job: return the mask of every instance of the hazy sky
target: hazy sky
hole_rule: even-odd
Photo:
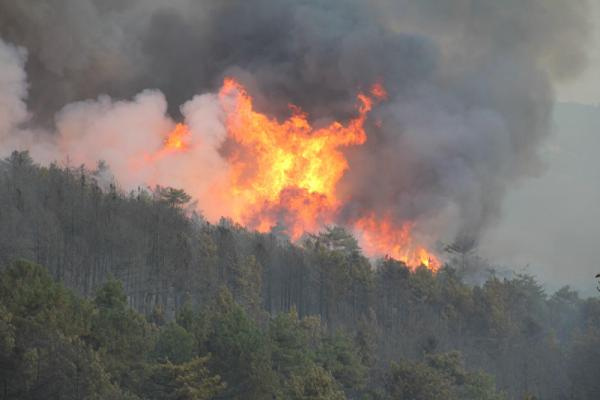
[[[598,165],[598,150],[600,146],[600,107],[586,105],[561,103],[555,107],[553,134],[542,150],[542,158],[547,164],[546,170],[538,177],[523,180],[510,191],[504,202],[502,218],[487,232],[480,250],[492,263],[507,266],[537,275],[552,290],[567,283],[588,294],[596,294],[594,275],[600,272],[600,171]]]
[[[568,102],[574,102],[586,104],[600,104],[600,27],[597,25],[600,24],[600,0],[589,0],[592,7],[592,22],[596,24],[592,33],[592,39],[589,48],[589,63],[588,67],[580,77],[574,81],[565,83],[559,86],[557,93],[559,101]]]
[[[596,295],[594,275],[600,272],[600,166],[598,162],[600,146],[600,29],[595,28],[590,46],[590,61],[587,69],[578,79],[558,87],[557,94],[559,103],[555,106],[553,132],[541,152],[547,167],[540,177],[524,180],[510,190],[504,202],[502,218],[486,235],[479,251],[493,263],[513,267],[538,276],[551,290],[568,283],[587,295]],[[594,21],[600,21],[600,1],[592,0],[594,8]]]

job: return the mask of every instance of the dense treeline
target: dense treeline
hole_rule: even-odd
[[[173,188],[143,188],[124,194],[110,180],[106,165],[95,169],[35,165],[27,153],[15,153],[0,164],[0,265],[8,266],[3,273],[0,310],[2,390],[3,398],[108,398],[339,399],[493,399],[497,398],[592,399],[600,397],[600,300],[582,298],[566,287],[549,296],[531,276],[519,275],[503,280],[492,274],[480,285],[466,285],[464,277],[467,270],[477,269],[478,259],[458,257],[435,275],[423,267],[412,272],[399,262],[386,258],[373,264],[363,256],[354,238],[341,228],[333,227],[293,245],[281,235],[253,233],[224,219],[214,226],[188,210],[189,195]],[[17,260],[26,259],[46,267],[54,281],[60,281],[76,295],[52,283],[40,268]]]
[[[120,281],[110,280],[101,287],[92,301],[79,298],[53,281],[43,267],[19,260],[2,272],[0,290],[0,331],[3,337],[0,349],[1,399],[293,399],[396,398],[457,399],[501,399],[490,377],[482,373],[467,372],[463,367],[458,353],[428,354],[422,362],[404,361],[393,366],[381,377],[384,383],[381,389],[372,388],[367,381],[370,354],[352,338],[340,332],[329,335],[316,317],[299,318],[295,309],[271,318],[263,324],[257,323],[234,299],[226,288],[221,289],[215,299],[195,312],[188,303],[179,310],[175,321],[167,322],[155,315],[148,320],[127,306]]]

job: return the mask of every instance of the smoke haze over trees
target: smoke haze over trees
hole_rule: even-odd
[[[596,295],[596,289],[590,279],[598,273],[596,238],[600,237],[600,226],[596,223],[600,218],[600,210],[596,206],[600,198],[600,186],[593,183],[599,181],[600,169],[595,167],[600,140],[600,110],[598,106],[589,106],[577,104],[560,103],[555,106],[553,134],[542,148],[542,161],[547,167],[540,176],[524,181],[512,190],[504,202],[502,218],[486,234],[480,246],[480,252],[496,263],[517,266],[529,266],[529,271],[554,290],[567,283],[590,295]]]
[[[119,161],[140,150],[135,145],[153,146],[150,136],[170,123],[164,111],[177,118],[208,121],[194,128],[214,151],[194,157],[202,160],[200,182],[224,169],[218,152],[223,144],[222,130],[206,96],[202,106],[190,99],[199,94],[215,91],[225,75],[236,76],[255,97],[258,110],[279,118],[289,115],[288,104],[300,106],[317,123],[334,118],[348,118],[352,113],[355,92],[379,80],[385,84],[390,99],[378,107],[368,127],[368,143],[346,151],[351,167],[338,187],[348,200],[335,218],[343,225],[371,212],[399,223],[413,220],[430,243],[439,238],[477,243],[482,230],[497,218],[507,186],[517,178],[539,172],[538,146],[549,135],[554,83],[572,78],[584,67],[588,30],[586,0],[564,2],[540,0],[498,2],[489,0],[433,2],[413,1],[259,1],[195,2],[180,0],[168,3],[132,0],[121,2],[58,0],[41,4],[3,0],[0,4],[0,33],[3,44],[1,96],[6,99],[0,147],[6,152],[28,148],[42,161],[63,160],[70,157],[93,166],[99,159],[107,159],[123,185],[133,188],[154,176],[163,185],[196,189],[187,179],[166,183],[165,171],[173,171],[174,165],[164,166],[157,172],[131,176],[131,169],[120,168]],[[102,120],[104,115],[122,126],[117,132],[127,131],[128,139],[118,139],[114,126]]]
[[[457,258],[436,274],[422,267],[413,272],[393,258],[372,263],[363,256],[354,238],[342,228],[332,227],[296,246],[272,234],[258,234],[225,220],[214,226],[196,215],[186,216],[186,193],[170,188],[141,189],[124,194],[111,182],[101,189],[104,165],[93,171],[80,168],[35,165],[27,153],[14,153],[0,165],[0,262],[3,267],[0,291],[0,328],[3,339],[0,356],[5,398],[46,398],[50,392],[74,399],[93,393],[112,398],[165,398],[297,399],[403,399],[523,399],[526,394],[546,399],[593,399],[598,390],[600,328],[599,299],[582,299],[567,286],[550,295],[529,275],[500,278],[478,257]],[[58,280],[78,294],[95,300],[80,300],[53,282]],[[16,260],[25,258],[44,265],[47,269]],[[464,282],[478,276],[481,283],[472,287]],[[194,389],[197,398],[184,393]]]
[[[0,400],[23,399],[447,400],[600,399],[600,299],[581,296],[569,286],[548,290],[531,275],[497,268],[478,255],[481,243],[497,246],[486,253],[522,264],[521,249],[528,248],[550,266],[540,281],[579,279],[596,266],[578,266],[576,262],[596,260],[596,189],[581,192],[577,202],[568,200],[586,183],[596,186],[595,149],[595,126],[549,150],[553,117],[559,116],[569,130],[580,127],[580,108],[554,108],[556,86],[575,78],[584,70],[591,25],[589,0],[253,0],[52,0],[46,1],[0,0]],[[498,222],[508,190],[546,171],[547,153],[556,150],[561,179],[551,179],[550,186],[564,185],[565,194],[548,201],[553,191],[536,188],[535,213],[524,208],[506,232]],[[286,195],[310,215],[315,230],[294,238],[288,228]],[[284,183],[268,196],[243,204],[236,178],[260,192],[253,175]],[[426,256],[418,266],[386,256],[404,233]],[[292,154],[273,175],[255,172],[274,158],[259,158],[244,140],[259,132],[258,151]],[[368,219],[373,233],[395,233],[381,254],[369,253],[359,222]],[[240,205],[274,216],[266,227],[235,214]],[[571,141],[586,142],[586,151],[572,156],[584,164],[567,164]],[[576,242],[588,250],[575,258],[556,244]],[[328,185],[298,182],[336,170]],[[303,153],[305,143],[316,138],[316,151]],[[431,268],[429,255],[440,256],[439,268]],[[535,237],[531,224],[551,235]],[[559,227],[577,220],[581,230]],[[240,117],[232,135],[231,115]],[[172,132],[183,134],[168,147]]]

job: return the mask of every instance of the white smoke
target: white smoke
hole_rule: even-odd
[[[208,217],[212,219],[219,218],[228,200],[215,195],[228,172],[228,165],[218,151],[226,137],[226,130],[223,123],[223,111],[216,94],[198,95],[181,106],[181,112],[190,133],[186,151],[177,154],[161,153],[166,138],[175,126],[175,121],[167,115],[167,103],[164,95],[158,90],[144,90],[131,100],[114,100],[104,94],[93,100],[79,101],[67,105],[55,115],[55,130],[50,134],[23,128],[23,124],[28,121],[27,101],[27,82],[25,70],[26,54],[25,50],[0,41],[0,147],[4,152],[3,157],[13,150],[29,150],[36,161],[47,163],[54,161],[76,167],[83,164],[92,169],[100,160],[106,163],[123,189],[131,190],[144,185],[152,186],[157,185],[183,188],[199,201]]]
[[[68,157],[69,161],[75,165],[84,164],[93,166],[100,159],[105,160],[118,178],[119,182],[128,188],[150,180],[153,172],[142,164],[144,157],[149,157],[154,149],[160,149],[162,145],[162,138],[175,124],[166,114],[166,102],[164,97],[159,91],[144,91],[130,101],[113,101],[107,96],[102,96],[95,100],[74,103],[66,106],[56,117],[58,157]]]

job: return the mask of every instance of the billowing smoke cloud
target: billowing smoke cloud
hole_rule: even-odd
[[[25,55],[25,49],[15,47],[0,40],[0,141],[8,140],[12,133],[18,126],[26,120],[27,116],[27,108],[25,102],[27,91],[26,75],[24,71]]]
[[[164,95],[160,92],[147,90],[137,95],[130,101],[114,101],[106,96],[100,96],[97,100],[72,103],[63,108],[56,116],[57,142],[57,154],[65,156],[72,165],[91,164],[100,159],[106,162],[123,188],[134,188],[143,184],[152,186],[157,184],[184,188],[198,200],[211,220],[219,218],[218,210],[227,210],[223,203],[217,205],[212,190],[214,185],[223,181],[228,171],[227,164],[217,151],[227,135],[220,117],[221,110],[215,95],[209,94],[196,96],[180,108],[189,129],[190,138],[186,139],[190,144],[186,151],[171,157],[160,150],[164,146],[165,133],[173,130],[175,123],[166,113],[167,105]]]
[[[56,0],[34,5],[28,2],[0,0],[0,36],[30,52],[26,68],[31,86],[27,104],[36,123],[49,126],[57,112],[54,131],[37,140],[56,143],[56,158],[67,155],[78,162],[106,159],[126,187],[149,181],[184,187],[199,198],[202,208],[202,194],[212,183],[207,177],[227,169],[218,151],[225,134],[214,97],[196,94],[214,91],[226,74],[236,76],[254,96],[259,110],[279,118],[289,115],[288,103],[299,105],[317,125],[333,118],[347,119],[353,114],[355,94],[375,82],[383,82],[390,96],[378,106],[368,123],[368,143],[347,150],[350,167],[338,189],[346,202],[338,217],[341,223],[358,219],[368,210],[388,215],[399,221],[417,221],[424,231],[443,228],[471,243],[497,215],[507,184],[540,168],[536,150],[549,132],[554,82],[575,76],[585,63],[586,1],[532,0],[451,0],[442,2],[413,0],[346,1],[241,0],[198,2],[182,0],[164,5],[157,1]],[[1,47],[0,132],[10,130],[25,118],[23,65],[24,51],[3,43]],[[144,168],[128,164],[161,140],[159,135],[183,117],[202,145],[177,160]],[[186,157],[207,160],[195,173],[177,174],[186,168]],[[142,91],[150,87],[161,91]]]

